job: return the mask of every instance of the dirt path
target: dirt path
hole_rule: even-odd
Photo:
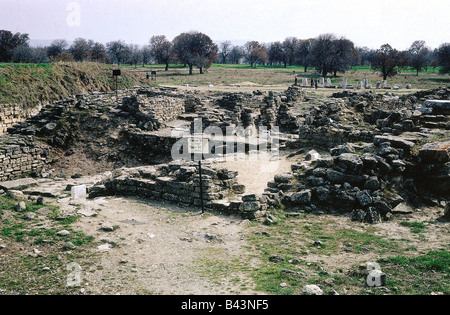
[[[193,294],[197,295],[218,294],[256,294],[252,290],[251,280],[232,270],[228,270],[227,265],[247,255],[245,251],[245,228],[249,221],[210,214],[202,215],[197,209],[185,208],[167,204],[155,203],[129,198],[111,198],[96,199],[101,208],[96,217],[83,217],[77,224],[77,228],[103,242],[97,250],[99,261],[83,274],[86,289],[93,294],[162,294],[166,295]],[[108,224],[117,228],[111,232],[105,232],[101,228]]]

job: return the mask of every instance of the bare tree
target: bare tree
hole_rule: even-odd
[[[250,42],[245,43],[244,48],[247,52],[245,57],[252,67],[258,63],[263,64],[267,62],[268,60],[268,56],[266,48],[258,42],[256,41],[250,41]]]
[[[5,30],[0,30],[0,62],[10,62],[12,58],[14,49],[20,46],[28,45],[29,39],[29,34],[24,34],[18,33],[14,34],[9,31]]]
[[[95,61],[96,62],[100,62],[107,63],[109,60],[109,58],[107,54],[105,46],[102,44],[97,42],[93,44],[90,50],[91,60]]]
[[[370,66],[376,54],[376,50],[368,48],[369,47],[360,47],[356,49],[358,49],[360,57],[360,65],[365,66]]]
[[[296,64],[301,65],[304,67],[304,72],[306,73],[310,63],[311,58],[310,57],[311,50],[314,39],[308,39],[306,40],[301,40],[297,48],[295,65]]]
[[[123,40],[119,40],[118,41],[114,41],[106,43],[107,53],[111,59],[112,62],[120,64],[126,61],[129,57],[130,52],[128,47]]]
[[[12,61],[15,63],[30,63],[32,62],[33,52],[32,48],[27,45],[22,45],[13,49],[12,54]]]
[[[270,43],[269,47],[267,51],[269,63],[271,64],[282,63],[286,68],[287,62],[287,57],[282,43],[278,41]]]
[[[239,64],[241,60],[245,55],[245,54],[242,47],[240,46],[233,46],[233,47],[230,52],[229,57],[231,63],[235,64]]]
[[[288,37],[283,41],[282,45],[284,53],[284,60],[285,58],[284,64],[285,68],[288,65],[293,65],[295,61],[296,55],[297,49],[298,51],[299,40],[295,37]]]
[[[308,55],[308,61],[324,77],[329,73],[332,73],[336,77],[338,72],[344,73],[351,66],[356,64],[359,59],[359,54],[352,41],[345,38],[338,39],[334,34],[322,34],[313,41],[310,52]]]
[[[331,70],[336,78],[338,72],[343,73],[347,70],[352,66],[356,64],[359,58],[359,52],[355,47],[353,42],[345,38],[341,38],[334,41],[332,49],[329,53],[332,55],[331,66]]]
[[[155,60],[156,62],[161,64],[165,64],[165,71],[168,71],[169,64],[173,59],[174,55],[173,50],[173,44],[163,35],[159,35],[157,36],[153,36],[150,40],[150,46],[149,44],[151,55]]]
[[[183,33],[177,36],[173,41],[173,46],[175,54],[178,60],[188,65],[189,67],[189,74],[193,75],[193,66],[195,65],[200,68],[200,73],[203,73],[203,69],[209,67],[216,58],[217,57],[218,49],[217,45],[213,43],[210,37],[202,33],[193,31],[195,32]]]
[[[309,61],[311,65],[315,67],[317,71],[321,73],[323,77],[332,72],[333,68],[334,56],[333,57],[334,42],[337,40],[334,34],[323,34],[318,36],[312,44],[311,51],[309,55]]]
[[[450,43],[443,43],[439,48],[435,50],[435,54],[437,62],[437,64],[442,67],[441,68],[438,73],[445,74],[450,74]]]
[[[47,49],[42,47],[38,47],[36,48],[32,48],[32,55],[31,62],[34,63],[48,63],[49,61],[49,59],[47,53]]]
[[[378,49],[376,54],[373,60],[372,67],[373,70],[381,72],[384,81],[389,77],[395,76],[398,72],[398,69],[405,65],[406,58],[406,54],[400,52],[393,48],[388,44],[384,44]]]
[[[70,47],[69,50],[72,54],[73,56],[75,61],[85,61],[89,59],[90,57],[90,51],[89,44],[87,40],[82,38],[77,38]]]
[[[430,62],[429,57],[431,50],[426,46],[426,42],[422,40],[418,40],[413,42],[408,51],[409,66],[416,70],[416,75],[418,76],[420,71],[426,70]]]
[[[151,56],[151,51],[150,47],[146,45],[147,46],[142,47],[141,51],[140,49],[142,63],[144,68],[146,63],[147,64],[151,61],[152,55]]]
[[[232,45],[230,41],[223,41],[225,42],[221,42],[219,46],[219,51],[220,63],[224,64],[228,62],[229,56],[231,52],[232,48]]]
[[[48,48],[47,46],[47,54],[49,58],[54,58],[59,55],[66,50],[68,46],[68,42],[64,39],[56,39],[58,40],[54,40]]]
[[[128,56],[127,63],[129,63],[136,66],[134,67],[137,68],[137,64],[140,63],[142,55],[141,55],[139,46],[135,44],[132,44],[128,45],[128,47],[129,52],[130,52]]]

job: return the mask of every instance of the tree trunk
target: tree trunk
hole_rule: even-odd
[[[193,75],[193,65],[189,64],[189,75]]]
[[[306,74],[308,66],[305,65],[304,67],[304,71]]]
[[[165,66],[165,71],[168,71],[169,63],[167,62]]]
[[[203,74],[203,67],[199,67],[200,71],[200,74]]]

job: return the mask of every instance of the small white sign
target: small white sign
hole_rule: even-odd
[[[209,141],[210,140],[195,136],[188,139],[188,153],[193,154],[205,154],[209,153]]]
[[[87,189],[86,185],[82,185],[78,186],[73,186],[71,189],[71,195],[73,200],[82,199],[86,199],[87,193]]]

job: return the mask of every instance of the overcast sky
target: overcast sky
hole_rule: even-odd
[[[146,44],[152,35],[166,35],[170,41],[180,33],[193,30],[202,32],[210,36],[216,42],[227,40],[237,41],[256,40],[262,42],[282,41],[287,37],[296,37],[301,39],[312,38],[324,33],[330,33],[350,39],[358,46],[377,48],[386,43],[400,50],[407,49],[414,40],[425,40],[428,46],[435,48],[445,42],[450,42],[450,0],[268,0],[96,0],[0,0],[0,29],[5,29],[13,32],[28,33],[33,40],[50,40],[63,38],[71,41],[79,36],[104,43],[120,39],[133,44]]]

